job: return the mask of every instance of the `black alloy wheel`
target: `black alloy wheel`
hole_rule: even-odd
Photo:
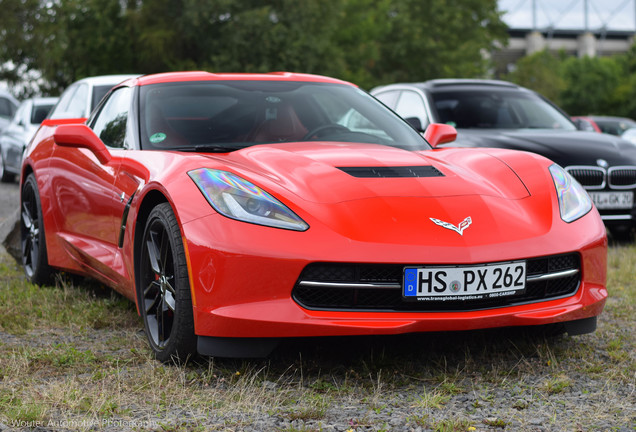
[[[51,277],[53,270],[48,264],[47,252],[42,214],[40,197],[35,177],[32,172],[27,177],[22,187],[21,196],[21,215],[20,219],[21,231],[21,241],[22,261],[27,279],[32,283],[41,285],[50,282]]]
[[[157,359],[163,362],[187,362],[196,352],[196,337],[194,333],[193,314],[186,259],[179,226],[171,207],[167,202],[155,207],[151,212],[147,221],[140,250],[140,272],[138,292],[139,307],[143,320],[148,341]]]

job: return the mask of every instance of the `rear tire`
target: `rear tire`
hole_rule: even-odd
[[[31,173],[27,177],[22,187],[21,196],[21,217],[20,215],[22,261],[27,279],[32,283],[42,285],[49,283],[54,272],[52,268],[48,265],[48,260],[40,197],[35,176]]]
[[[170,204],[165,203],[155,206],[147,220],[140,249],[140,268],[138,292],[138,303],[149,344],[156,358],[162,362],[186,362],[196,354],[197,339],[194,330],[193,312],[186,259],[179,226]]]

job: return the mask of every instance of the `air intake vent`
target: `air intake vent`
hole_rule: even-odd
[[[396,167],[339,167],[337,168],[354,177],[361,178],[395,178],[418,177],[443,177],[444,174],[432,166],[400,166]]]

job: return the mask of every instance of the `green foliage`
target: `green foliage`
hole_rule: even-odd
[[[636,45],[626,53],[610,57],[593,58],[587,57],[582,58],[568,57],[562,52],[556,55],[545,50],[523,58],[517,62],[515,70],[503,78],[535,90],[558,105],[571,115],[586,115],[590,114],[622,116],[636,118]]]
[[[560,100],[561,94],[566,87],[566,82],[560,72],[565,56],[563,53],[557,56],[546,50],[521,58],[516,64],[516,69],[504,78],[525,87],[531,88],[538,92],[558,105],[560,105]]]
[[[569,84],[561,94],[562,108],[571,113],[608,113],[612,111],[611,97],[620,80],[621,69],[613,58],[595,58],[585,57],[580,59],[571,57],[563,62],[563,79]]]
[[[266,2],[254,0],[63,0],[52,2],[33,0],[2,0],[3,12],[0,17],[0,78],[15,83],[32,71],[37,71],[48,85],[43,92],[55,93],[74,81],[85,76],[114,73],[151,73],[178,70],[200,69],[213,71],[262,72],[282,70],[330,75],[353,81],[366,88],[396,80],[412,81],[451,76],[473,77],[486,75],[489,64],[482,52],[489,52],[494,44],[504,42],[507,37],[495,0],[303,0],[274,0]]]

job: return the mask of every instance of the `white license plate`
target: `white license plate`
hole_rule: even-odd
[[[597,209],[631,209],[633,205],[633,191],[621,192],[594,192],[590,191],[588,193]]]
[[[526,279],[526,261],[470,266],[442,267],[408,267],[404,268],[403,295],[405,300],[432,300],[437,301],[460,300],[476,300],[513,295],[525,291]]]

